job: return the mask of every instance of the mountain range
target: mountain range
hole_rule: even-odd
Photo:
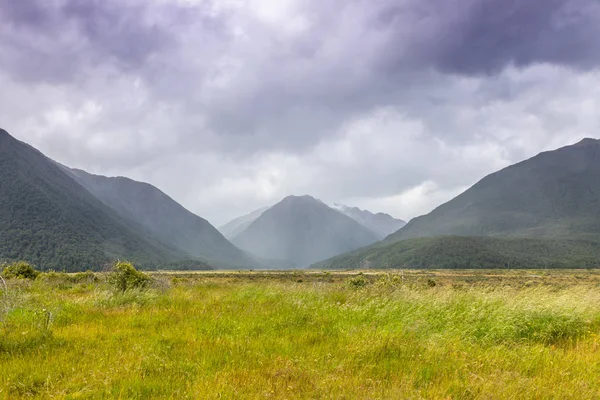
[[[392,217],[391,215],[384,213],[375,213],[355,207],[351,207],[335,203],[331,207],[355,220],[376,234],[381,239],[397,231],[406,225],[406,221]]]
[[[158,189],[150,185],[125,178],[109,178],[67,168],[53,161],[32,147],[15,139],[4,130],[0,130],[0,261],[27,260],[45,269],[68,270],[98,269],[115,259],[129,259],[147,268],[207,269],[212,268],[258,268],[271,266],[267,261],[259,259],[238,249],[205,220],[191,213]]]
[[[353,219],[333,209],[322,202],[310,196],[290,196],[265,211],[236,236],[231,240],[235,245],[260,256],[292,261],[298,267],[309,266],[311,263],[374,243],[379,239],[377,235]]]
[[[112,178],[90,174],[85,171],[63,167],[71,176],[97,198],[126,220],[140,225],[155,238],[195,258],[203,259],[211,265],[220,268],[259,267],[259,262],[233,245],[215,228],[206,220],[190,212],[167,195],[152,185],[121,177]]]
[[[268,207],[263,207],[252,212],[234,219],[223,226],[219,227],[219,231],[227,238],[231,240],[240,234],[246,229],[267,210],[270,208]]]
[[[321,268],[388,268],[411,267],[425,268],[436,267],[458,267],[470,265],[509,266],[600,267],[600,140],[585,139],[576,144],[540,154],[530,159],[508,167],[487,176],[465,192],[426,215],[411,220],[406,226],[375,245],[333,258],[316,265]]]
[[[115,213],[80,185],[51,160],[32,147],[13,138],[5,130],[0,130],[0,258],[7,260],[24,259],[35,263],[42,267],[68,270],[98,268],[112,259],[126,256],[139,262],[151,265],[183,259],[176,250],[155,240],[134,224],[130,223]]]
[[[287,268],[297,265],[304,265],[373,243],[382,237],[345,215],[308,196],[297,198],[292,196],[273,207],[265,208],[235,220],[220,229],[240,247],[232,243],[206,220],[192,213],[156,187],[124,177],[106,177],[67,167],[48,158],[29,145],[15,139],[2,129],[0,135],[0,262],[23,259],[33,263],[44,269],[68,270],[98,269],[116,259],[128,259],[146,268],[202,269],[216,268],[239,269],[264,268]]]
[[[353,219],[382,239],[406,225],[405,220],[397,219],[386,213],[373,213],[367,210],[363,210],[356,207],[350,207],[345,205],[334,203],[331,208]],[[244,231],[270,207],[263,207],[240,217],[234,219],[223,226],[219,227],[219,231],[228,239],[233,239]]]
[[[600,266],[600,140],[585,139],[574,145],[546,152],[486,176],[466,191],[428,214],[411,220],[408,224],[391,216],[336,204],[330,206],[310,196],[290,196],[271,207],[261,209],[221,226],[221,233],[206,220],[192,213],[154,186],[122,177],[103,177],[60,165],[29,145],[15,139],[0,128],[0,262],[24,259],[42,268],[70,271],[101,268],[115,259],[128,259],[146,268],[200,269],[221,268],[235,269],[304,267],[312,265],[317,268],[474,268],[508,267],[513,268],[587,268]]]

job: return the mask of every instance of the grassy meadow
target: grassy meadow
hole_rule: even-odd
[[[232,272],[154,273],[150,289],[116,292],[103,274],[42,274],[34,280],[8,279],[5,287],[0,283],[0,398],[238,399],[362,399],[449,398],[462,399],[596,399],[600,398],[600,272],[591,270],[516,271],[471,271],[317,272]]]

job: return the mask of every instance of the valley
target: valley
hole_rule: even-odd
[[[0,400],[114,400],[322,400],[600,400],[600,0],[336,1],[300,0],[0,0]]]

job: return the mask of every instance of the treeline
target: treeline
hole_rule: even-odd
[[[480,269],[503,268],[530,268],[534,269],[553,268],[594,268],[600,266],[600,244],[592,241],[518,238],[463,237],[459,236],[445,236],[439,237],[410,239],[390,244],[381,243],[315,264],[313,268],[328,269],[392,269],[399,268],[422,269],[454,269],[469,268]]]

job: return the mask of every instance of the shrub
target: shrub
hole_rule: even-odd
[[[404,277],[403,272],[401,275],[397,274],[387,273],[381,276],[376,282],[377,287],[388,287],[392,288],[401,287],[404,283]]]
[[[108,280],[111,285],[117,290],[123,293],[132,289],[142,289],[146,288],[151,284],[152,280],[148,275],[136,269],[131,263],[118,261],[114,265]]]
[[[19,261],[12,264],[6,265],[3,269],[2,275],[7,278],[27,279],[34,280],[39,276],[40,272],[28,263],[23,261]]]
[[[353,277],[348,279],[347,282],[348,285],[353,288],[360,288],[364,287],[369,283],[366,279],[361,276],[356,276],[358,277]]]
[[[80,272],[75,274],[71,278],[73,282],[78,283],[89,283],[87,284],[97,283],[99,280],[97,275],[92,271],[87,270],[89,271],[84,272]]]

